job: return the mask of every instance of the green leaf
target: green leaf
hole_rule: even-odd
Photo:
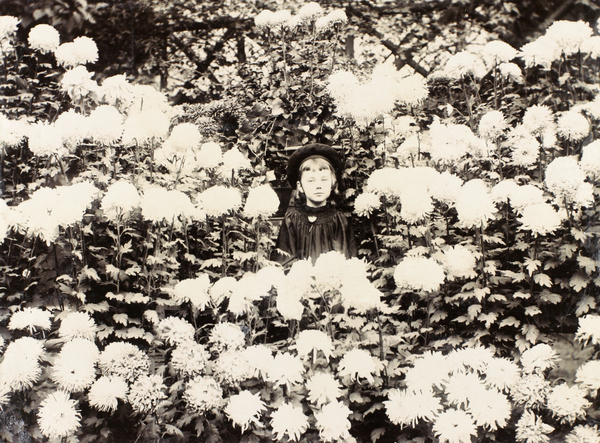
[[[569,281],[569,286],[571,287],[577,292],[581,291],[583,288],[587,287],[588,283],[590,282],[590,278],[584,274],[580,272],[578,272],[574,275],[573,275]]]
[[[596,269],[597,268],[595,260],[591,258],[579,255],[577,258],[577,260],[580,266],[584,269],[587,274],[592,274]]]
[[[515,318],[516,317],[511,316],[501,321],[499,325],[500,328],[507,326],[513,326],[517,327],[520,325],[520,321]]]
[[[535,282],[541,286],[552,287],[552,281],[551,279],[548,275],[541,273],[540,274],[536,274],[533,278]]]
[[[533,305],[525,308],[525,314],[529,316],[534,316],[539,314],[542,312],[540,308],[538,306],[534,305]]]

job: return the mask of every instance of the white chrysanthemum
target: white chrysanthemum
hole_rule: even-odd
[[[154,413],[162,401],[167,397],[165,393],[166,388],[160,375],[140,375],[131,385],[127,397],[128,402],[130,403],[134,412],[141,414]]]
[[[423,102],[429,96],[429,90],[426,78],[419,74],[415,74],[400,78],[396,92],[396,100],[400,103],[407,106],[416,106]]]
[[[178,304],[187,302],[191,302],[193,306],[200,310],[204,310],[210,302],[209,290],[210,286],[210,280],[208,274],[202,274],[196,278],[183,280],[177,283],[173,289],[172,299]]]
[[[82,141],[90,136],[89,125],[89,118],[71,109],[71,110],[61,113],[54,122],[54,126],[61,135],[63,143],[70,151],[74,152],[77,147]]]
[[[509,63],[502,63],[498,65],[498,69],[501,75],[507,79],[520,83],[523,81],[523,75],[521,69],[517,64],[511,62]]]
[[[49,311],[43,310],[39,308],[35,308],[27,307],[12,314],[8,325],[8,329],[13,330],[23,330],[27,329],[31,333],[33,333],[39,329],[42,330],[49,330],[51,326],[51,321],[52,313]]]
[[[136,109],[136,99],[134,99],[133,111],[130,112],[124,123],[123,129],[122,142],[125,146],[140,145],[149,144],[166,138],[170,124],[170,118],[166,111],[159,107],[147,109],[145,104],[142,111]]]
[[[526,374],[510,389],[510,396],[517,405],[522,405],[527,409],[532,408],[539,409],[545,405],[547,396],[550,390],[550,384],[542,375],[536,374]]]
[[[576,158],[572,156],[555,158],[546,168],[544,182],[550,191],[559,199],[565,198],[572,200],[577,190],[583,183],[586,177],[585,173],[580,167]]]
[[[302,20],[307,21],[314,20],[318,17],[323,14],[323,10],[321,6],[316,2],[308,2],[303,5],[299,10],[297,14]]]
[[[197,160],[196,162],[199,167],[206,168],[215,168],[220,165],[223,161],[223,156],[222,149],[218,143],[212,142],[208,142],[201,145],[200,149],[197,155]]]
[[[560,422],[572,424],[579,418],[585,418],[586,414],[586,409],[590,407],[591,403],[585,398],[587,391],[576,385],[570,386],[566,384],[561,384],[553,387],[547,398],[547,407]]]
[[[41,432],[44,436],[52,439],[65,438],[73,434],[80,426],[81,414],[76,408],[78,402],[70,397],[65,391],[55,391],[47,396],[40,404],[38,415],[38,423]]]
[[[582,365],[577,369],[576,376],[576,381],[580,384],[582,388],[587,389],[594,397],[600,389],[600,360],[591,360]]]
[[[583,41],[580,48],[581,52],[588,55],[589,57],[597,59],[600,58],[600,36],[591,36]]]
[[[382,366],[381,362],[370,354],[368,351],[356,348],[347,352],[340,361],[338,367],[338,374],[342,377],[349,376],[351,380],[366,379],[371,384],[376,383],[373,376],[379,374]]]
[[[463,347],[465,348],[456,349],[447,355],[446,359],[451,369],[450,373],[469,372],[474,371],[479,372],[483,372],[490,361],[494,360],[494,352],[489,348],[478,346]]]
[[[526,373],[542,372],[555,366],[558,359],[558,355],[552,347],[544,343],[540,343],[525,351],[521,357],[521,365]]]
[[[44,343],[40,340],[35,339],[31,337],[22,337],[12,342],[8,345],[4,354],[4,358],[0,365],[0,379],[4,385],[9,386],[12,391],[19,391],[31,388],[39,379],[42,372],[39,362],[43,356],[44,350]]]
[[[40,156],[54,155],[62,157],[70,152],[64,145],[63,142],[62,134],[56,125],[43,122],[38,122],[28,126],[27,130],[28,146],[31,152],[35,155]]]
[[[88,393],[88,401],[91,406],[99,411],[108,412],[114,412],[117,408],[119,399],[125,401],[127,397],[128,387],[127,383],[121,377],[113,377],[101,376],[92,385]]]
[[[472,416],[465,411],[453,409],[446,409],[437,416],[432,429],[434,433],[439,439],[440,443],[465,443],[470,442],[472,437],[477,435],[477,427]]]
[[[70,312],[61,320],[61,324],[58,330],[58,336],[66,340],[70,340],[74,338],[79,337],[94,341],[98,327],[88,313],[84,312]]]
[[[140,206],[141,198],[135,186],[131,183],[123,179],[114,182],[110,185],[101,201],[101,207],[106,217],[113,221],[126,220],[134,210]]]
[[[210,333],[209,342],[212,348],[218,352],[226,349],[231,350],[241,349],[245,343],[245,335],[239,325],[227,322],[223,322],[215,325]]]
[[[419,391],[428,392],[434,387],[440,388],[448,379],[451,368],[448,360],[444,355],[439,352],[428,352],[418,357],[410,368],[406,371],[405,378],[405,382],[408,389],[412,391]]]
[[[526,109],[522,121],[523,127],[533,135],[541,135],[546,129],[554,129],[555,127],[554,115],[552,109],[546,105],[533,105]]]
[[[396,267],[394,271],[394,279],[398,288],[405,288],[410,290],[431,292],[439,290],[445,279],[444,268],[433,259],[422,257],[416,257],[406,256]]]
[[[213,373],[220,382],[232,386],[238,385],[242,382],[251,378],[255,375],[255,370],[246,359],[246,354],[240,350],[224,350],[213,363]]]
[[[517,50],[505,42],[498,40],[487,42],[482,48],[481,53],[488,66],[492,66],[495,64],[499,64],[508,62],[515,58],[518,54]]]
[[[259,345],[250,346],[244,349],[242,353],[252,371],[252,376],[256,377],[260,376],[264,379],[266,379],[269,371],[272,366],[274,358],[273,355],[273,351],[265,345]]]
[[[582,343],[587,344],[591,341],[591,344],[596,345],[600,343],[600,315],[588,314],[578,319],[578,328],[575,336],[575,340]]]
[[[246,158],[238,148],[234,147],[223,154],[223,164],[220,169],[220,174],[226,178],[231,178],[232,171],[236,172],[243,169],[251,169],[251,165],[250,161]]]
[[[96,44],[93,39],[84,36],[75,38],[72,42],[60,44],[55,52],[55,56],[58,63],[66,67],[74,67],[79,65],[83,65],[96,62],[98,58],[98,49]]]
[[[168,316],[161,320],[157,326],[157,335],[169,344],[178,345],[194,340],[195,330],[194,326],[186,320],[178,317]]]
[[[233,277],[222,277],[213,284],[209,289],[209,294],[211,299],[215,306],[219,306],[223,300],[229,298],[232,293],[235,289],[237,284],[237,280]]]
[[[181,123],[173,127],[172,131],[168,138],[164,143],[163,146],[172,151],[177,153],[184,154],[190,150],[194,149],[201,143],[201,136],[197,126],[194,123]]]
[[[46,24],[39,24],[30,29],[28,36],[28,42],[30,49],[37,50],[43,53],[54,52],[58,47],[60,43],[60,34],[54,27]]]
[[[360,82],[356,75],[349,71],[339,70],[333,73],[328,77],[327,90],[334,99],[341,104],[345,103],[350,99],[352,92],[360,86]]]
[[[287,437],[289,441],[298,441],[302,435],[309,427],[308,417],[304,414],[301,406],[294,406],[288,403],[282,403],[272,414],[271,426],[277,440],[281,440]]]
[[[116,107],[109,105],[100,105],[90,113],[88,120],[88,126],[91,138],[98,143],[102,145],[110,145],[116,142],[121,138],[123,131],[123,117]]]
[[[295,348],[300,358],[304,359],[312,354],[313,361],[316,360],[317,351],[321,351],[327,359],[332,357],[334,349],[333,343],[330,337],[322,331],[316,330],[305,330],[300,332],[296,338]]]
[[[98,96],[107,104],[114,106],[121,106],[125,108],[130,105],[134,98],[133,87],[128,81],[125,74],[118,74],[108,77],[103,80],[98,92]]]
[[[401,211],[400,215],[403,220],[410,224],[415,224],[426,218],[434,209],[432,199],[427,189],[423,186],[416,186],[410,190],[407,190],[402,193],[400,198],[401,204]]]
[[[100,191],[90,182],[85,181],[70,185],[60,187],[55,189],[58,195],[58,205],[52,212],[52,216],[58,225],[63,226],[69,226],[81,221],[88,207],[93,203]]]
[[[460,223],[464,227],[471,228],[485,226],[489,220],[493,218],[496,211],[496,209],[488,188],[484,181],[480,179],[473,179],[463,184],[456,200],[455,205]]]
[[[114,342],[107,345],[100,355],[99,362],[99,366],[103,375],[108,376],[118,376],[130,383],[143,375],[147,375],[150,367],[150,360],[147,354],[131,343],[125,342]]]
[[[487,391],[483,382],[477,373],[470,372],[457,372],[452,374],[445,383],[444,390],[447,397],[447,402],[451,405],[461,408],[465,408],[469,405],[472,398],[478,397],[486,394]]]
[[[510,205],[514,208],[517,213],[522,213],[524,209],[530,206],[545,203],[545,199],[543,190],[534,185],[529,184],[512,188],[509,197]]]
[[[92,341],[82,338],[76,338],[64,344],[53,365],[52,378],[57,385],[62,389],[68,392],[81,392],[93,384],[96,377],[96,370],[95,366],[99,356],[99,352],[96,346]]]
[[[314,413],[316,421],[316,427],[319,431],[319,435],[322,441],[327,442],[342,440],[343,441],[350,438],[349,429],[350,431],[351,424],[348,418],[352,412],[346,405],[338,401],[333,401],[323,406],[321,410]]]
[[[306,382],[306,387],[308,391],[308,395],[307,396],[309,401],[319,407],[327,403],[335,401],[342,396],[341,384],[339,382],[330,372],[316,372]]]
[[[313,273],[315,280],[315,284],[324,291],[329,290],[334,290],[339,288],[343,281],[344,273],[344,269],[346,262],[346,257],[341,253],[337,251],[330,251],[319,255],[316,261],[313,269]]]
[[[459,177],[447,171],[445,171],[435,177],[430,186],[429,191],[432,198],[441,202],[449,205],[454,203],[458,195],[463,184],[463,180]]]
[[[246,390],[242,390],[239,394],[233,395],[228,399],[227,405],[224,410],[225,413],[233,423],[241,428],[242,434],[251,424],[258,425],[261,414],[266,408],[258,393],[254,394]]]
[[[194,341],[185,341],[178,344],[171,354],[171,365],[176,373],[184,377],[193,377],[201,374],[204,370],[210,358],[210,353],[207,351],[205,346]]]
[[[549,443],[550,439],[547,435],[554,431],[553,427],[543,422],[541,418],[537,416],[531,410],[525,410],[522,416],[516,424],[516,439],[518,442],[533,443]]]
[[[0,16],[0,41],[11,38],[16,31],[19,23],[20,23],[20,19],[16,17],[12,16]]]
[[[451,280],[458,278],[474,278],[477,274],[475,268],[477,264],[477,259],[472,251],[461,245],[455,245],[445,250],[443,254],[443,263],[448,279]]]
[[[590,125],[586,117],[582,113],[575,111],[567,111],[560,116],[557,121],[557,134],[569,142],[577,142],[582,140],[590,133]]]
[[[597,427],[597,425],[578,425],[573,428],[571,432],[565,436],[565,443],[596,443],[600,441],[600,432]]]
[[[301,301],[301,295],[293,292],[279,291],[276,300],[276,308],[280,315],[286,320],[301,320],[304,312],[304,306]]]
[[[275,356],[268,371],[267,378],[270,382],[279,385],[285,385],[289,387],[291,385],[301,383],[303,380],[304,367],[300,358],[289,353],[285,352],[278,352]]]
[[[11,147],[19,146],[28,132],[28,123],[24,120],[16,120],[10,119],[3,114],[0,114],[0,146]]]
[[[554,61],[559,59],[561,54],[561,49],[555,40],[545,35],[544,35],[529,43],[528,43],[521,47],[519,57],[524,60],[526,67],[531,67],[540,66],[544,69],[549,69]]]
[[[443,69],[443,74],[449,79],[457,81],[466,76],[472,76],[476,79],[480,79],[486,74],[487,70],[483,58],[477,54],[467,51],[461,51],[451,56],[447,61]]]
[[[500,181],[492,187],[491,191],[491,195],[494,202],[499,203],[501,202],[504,203],[508,202],[511,197],[512,193],[520,187],[513,179],[505,179]]]
[[[590,176],[596,178],[600,177],[600,140],[596,140],[582,148],[582,153],[580,161],[580,167]]]
[[[213,377],[196,377],[187,383],[183,396],[188,406],[194,413],[203,414],[209,411],[215,411],[219,409],[223,406],[223,390],[215,380]]]
[[[79,100],[84,97],[98,90],[98,84],[90,77],[94,74],[90,72],[83,66],[77,66],[77,67],[70,69],[64,73],[62,80],[60,82],[60,87],[75,101]]]
[[[181,226],[180,218],[189,219],[195,219],[198,214],[198,209],[191,201],[188,195],[181,191],[175,190],[168,190],[164,188],[156,186],[148,186],[144,191],[141,201],[140,206],[142,210],[142,214],[145,218],[154,222],[160,222],[165,219],[168,222],[173,223],[177,226]]]
[[[208,216],[217,217],[224,215],[241,207],[242,203],[242,198],[240,189],[217,185],[209,188],[202,192],[198,197],[202,207]]]
[[[372,172],[370,176],[367,180],[366,190],[388,197],[400,197],[402,190],[399,184],[404,182],[401,170],[394,168],[385,167],[387,168],[378,169]]]
[[[483,138],[491,140],[495,140],[504,134],[504,132],[507,128],[508,124],[502,112],[500,111],[489,111],[481,117],[478,128],[479,133]]]
[[[485,384],[501,391],[506,391],[511,389],[520,379],[520,370],[516,363],[506,358],[493,358],[488,364],[485,370],[485,378],[484,380]]]
[[[476,144],[476,137],[468,126],[455,124],[445,124],[440,121],[439,118],[435,118],[430,127],[431,146],[429,148],[429,152],[433,161],[450,163],[454,162],[467,154],[470,146]]]
[[[389,391],[388,396],[388,400],[383,402],[386,408],[386,413],[392,422],[400,427],[409,426],[414,428],[420,419],[427,422],[432,422],[435,418],[443,409],[439,398],[435,396],[430,392],[425,392],[394,389]]]
[[[540,142],[531,133],[527,132],[523,126],[519,126],[512,130],[507,141],[507,143],[511,150],[510,154],[514,165],[520,166],[528,168],[536,164],[538,160],[541,147]]]
[[[474,417],[476,425],[492,431],[505,427],[510,417],[512,410],[511,404],[506,396],[495,389],[491,389],[481,392],[477,392],[477,395],[469,394],[469,403],[468,412]]]
[[[379,307],[381,303],[381,298],[383,294],[366,278],[352,278],[352,279],[342,284],[339,290],[341,295],[342,305],[347,309],[354,309],[358,314],[363,314],[372,309]]]
[[[523,224],[520,228],[532,232],[534,236],[541,235],[546,235],[552,233],[558,229],[562,223],[563,217],[550,204],[544,203],[539,203],[534,205],[526,206],[522,211],[522,216],[517,220]]]
[[[280,202],[277,194],[269,184],[265,184],[250,189],[243,211],[244,215],[251,218],[268,217],[274,214],[278,210]]]
[[[270,10],[265,9],[255,16],[254,21],[255,25],[260,28],[269,28],[271,25],[274,13]]]
[[[552,23],[548,28],[545,35],[554,41],[555,41],[561,51],[568,56],[579,52],[582,43],[588,38],[592,36],[593,31],[587,22],[581,20],[577,21],[557,20]]]
[[[335,25],[340,24],[347,23],[348,19],[346,14],[343,9],[334,9],[325,16],[320,18],[316,20],[315,25],[317,29],[322,30],[327,29]]]

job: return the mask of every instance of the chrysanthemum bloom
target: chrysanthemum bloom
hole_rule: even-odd
[[[186,320],[178,317],[169,316],[160,321],[157,327],[157,335],[162,338],[168,343],[173,345],[177,345],[194,340],[195,330],[194,326]]]
[[[319,431],[319,435],[322,441],[328,442],[349,439],[350,435],[349,431],[351,427],[351,423],[348,418],[352,411],[344,404],[338,401],[333,401],[323,406],[321,410],[314,413],[316,421],[316,426]]]
[[[333,355],[334,347],[332,340],[327,334],[322,331],[316,330],[305,330],[300,332],[296,338],[296,342],[294,346],[300,358],[305,359],[311,354],[314,362],[316,359],[317,351],[321,351],[328,360]]]
[[[97,82],[91,79],[93,73],[89,72],[84,66],[77,66],[77,67],[70,69],[64,73],[62,80],[60,82],[61,89],[65,91],[73,100],[79,100],[93,92],[97,92],[98,88]]]
[[[51,321],[52,313],[49,311],[43,310],[39,308],[35,308],[27,307],[12,314],[8,325],[8,329],[13,330],[23,330],[27,329],[31,334],[37,331],[38,329],[43,330],[49,330],[51,326]]]
[[[337,400],[342,394],[341,385],[334,375],[328,372],[316,372],[305,383],[308,393],[307,397],[309,401],[319,407],[327,403]]]
[[[10,119],[3,114],[0,114],[0,146],[11,147],[19,146],[27,133],[28,125],[25,120],[16,120]]]
[[[284,403],[279,406],[277,410],[272,413],[272,417],[271,426],[277,440],[281,440],[286,437],[292,441],[298,441],[302,435],[309,427],[308,418],[304,413],[301,406],[294,406],[288,403]]]
[[[16,32],[18,24],[20,23],[20,19],[12,16],[0,16],[0,41],[4,40],[9,38]]]
[[[375,384],[374,376],[380,373],[382,364],[378,359],[374,357],[366,350],[356,348],[347,352],[340,361],[338,367],[338,373],[340,377],[349,376],[351,380],[365,379],[371,384]]]
[[[447,355],[446,359],[451,369],[450,373],[461,373],[475,371],[479,373],[483,372],[489,363],[491,361],[495,358],[492,349],[481,346],[470,346],[454,350]]]
[[[150,367],[150,360],[147,354],[134,345],[128,342],[114,342],[107,345],[100,355],[99,362],[99,366],[103,375],[121,377],[129,383],[131,383],[140,376],[147,375]]]
[[[350,281],[343,283],[340,289],[342,304],[346,309],[352,309],[360,314],[364,314],[368,311],[380,307],[382,294],[369,280],[365,279],[353,279]]]
[[[334,26],[339,24],[343,24],[347,23],[348,19],[346,14],[343,9],[334,9],[325,16],[321,17],[316,20],[315,25],[318,30],[323,30],[328,29]]]
[[[209,342],[214,351],[219,352],[226,349],[229,350],[234,350],[241,349],[244,345],[246,340],[245,335],[239,325],[228,322],[222,322],[215,325],[210,333]]]
[[[477,391],[477,395],[469,394],[469,402],[467,411],[472,415],[475,420],[476,425],[492,431],[505,427],[511,415],[512,409],[511,404],[506,395],[495,389],[489,389],[481,392]]]
[[[237,284],[237,280],[233,277],[223,277],[213,283],[209,290],[209,294],[212,301],[215,306],[219,306],[221,302],[230,296],[234,290]]]
[[[44,343],[40,340],[35,339],[31,337],[22,337],[10,343],[6,349],[3,360],[0,364],[0,380],[13,391],[19,391],[31,388],[39,379],[42,371],[39,363],[44,353]]]
[[[591,403],[585,398],[587,391],[576,385],[570,386],[566,384],[554,385],[547,397],[547,407],[560,422],[572,424],[579,418],[585,418],[586,414],[586,409],[590,407]]]
[[[66,316],[62,318],[60,328],[59,326],[58,333],[59,337],[68,340],[79,337],[94,341],[96,336],[97,329],[98,329],[93,319],[85,312],[71,312],[66,314]]]
[[[427,98],[429,94],[429,89],[426,78],[419,74],[415,74],[404,77],[401,77],[398,81],[398,87],[395,96],[396,101],[406,106],[417,106]]]
[[[447,358],[440,352],[428,352],[420,356],[414,361],[413,366],[406,371],[405,378],[405,382],[408,389],[416,392],[418,391],[427,392],[431,391],[433,387],[442,388],[443,384],[447,381],[449,374],[451,368]]]
[[[62,134],[56,125],[43,122],[38,122],[27,126],[28,147],[34,155],[41,156],[55,155],[58,157],[62,157],[70,152],[68,148],[64,146],[63,141]]]
[[[547,369],[553,368],[555,366],[558,359],[558,354],[552,347],[545,343],[541,343],[532,347],[524,352],[521,357],[521,364],[525,373],[533,373],[537,372],[542,373]]]
[[[212,142],[208,142],[203,144],[202,144],[198,153],[196,163],[199,167],[204,168],[215,168],[220,165],[223,161],[223,156],[222,149],[218,143]]]
[[[91,406],[99,411],[108,412],[114,412],[117,408],[119,399],[125,401],[127,397],[128,387],[127,383],[121,377],[112,377],[102,376],[96,380],[90,388],[88,394],[88,401]]]
[[[219,171],[220,175],[226,179],[230,179],[232,175],[243,169],[251,169],[252,167],[250,162],[242,153],[236,146],[227,151],[223,155],[223,163]]]
[[[480,179],[473,179],[463,184],[456,200],[455,205],[458,215],[460,225],[467,228],[482,227],[486,227],[488,220],[493,218],[496,211],[496,208],[492,199],[489,191],[484,181]]]
[[[545,69],[549,69],[554,61],[559,59],[561,54],[561,49],[555,40],[545,35],[543,35],[535,40],[522,46],[520,50],[519,57],[524,60],[526,67],[532,67],[539,66]]]
[[[454,162],[467,154],[469,146],[475,143],[476,137],[468,126],[455,124],[444,124],[436,117],[430,126],[431,145],[429,151],[433,161],[449,163]]]
[[[357,196],[354,203],[354,212],[361,216],[366,217],[370,216],[373,211],[377,209],[381,206],[381,202],[379,196],[373,192],[365,192]]]
[[[505,63],[514,59],[518,54],[517,50],[505,42],[498,40],[487,42],[482,48],[481,53],[488,66],[492,66],[495,64]]]
[[[431,197],[427,189],[423,186],[415,186],[413,189],[404,191],[401,195],[401,212],[399,216],[409,224],[416,224],[419,222],[424,220],[434,209]]]
[[[597,443],[600,439],[600,432],[598,429],[597,425],[578,425],[573,428],[571,432],[565,436],[565,443]]]
[[[219,217],[240,208],[242,204],[242,198],[240,189],[217,185],[209,188],[202,192],[198,197],[202,207],[208,216],[215,217]]]
[[[439,439],[440,443],[461,443],[470,442],[472,437],[477,435],[477,427],[472,416],[465,411],[453,409],[447,409],[439,414],[436,418],[432,429],[434,433]]]
[[[63,226],[69,226],[81,221],[88,207],[93,203],[100,191],[93,183],[86,181],[56,188],[59,206],[52,211],[52,216],[58,225]]]
[[[201,136],[196,125],[195,124],[186,122],[187,123],[181,123],[173,127],[170,135],[162,146],[176,153],[183,154],[187,153],[188,151],[197,148],[201,141]]]
[[[553,130],[556,126],[552,109],[546,105],[533,105],[527,108],[523,116],[522,123],[524,129],[534,135],[540,135],[549,128]]]
[[[512,360],[505,358],[494,358],[489,362],[485,371],[485,377],[484,381],[486,385],[497,389],[501,391],[505,391],[510,390],[515,383],[520,379],[520,368]]]
[[[418,257],[406,256],[396,267],[394,273],[394,279],[398,288],[404,288],[409,290],[433,292],[439,290],[445,279],[445,274],[442,266],[432,259],[423,257]]]
[[[260,28],[268,28],[271,26],[272,18],[274,14],[274,12],[270,10],[265,9],[255,16],[254,20],[255,26],[259,27]]]
[[[83,36],[75,38],[72,42],[62,44],[56,49],[55,54],[57,62],[66,67],[74,67],[79,65],[83,65],[96,62],[98,58],[98,49],[94,40],[88,37]]]
[[[185,218],[192,218],[195,214],[197,210],[190,200],[189,196],[182,192],[177,190],[168,190],[160,186],[149,185],[144,189],[140,205],[144,219],[149,220],[155,223],[159,223],[165,220],[169,223],[173,223],[177,226],[181,226],[180,217]]]
[[[29,199],[22,202],[12,210],[12,217],[8,220],[11,226],[15,229],[24,232],[30,236],[38,236],[48,244],[52,242],[58,237],[59,231],[57,220],[52,215],[56,208],[60,208],[60,201],[58,193],[55,189],[45,188],[40,188],[31,194]]]
[[[135,186],[131,183],[123,179],[114,182],[110,185],[101,201],[101,208],[104,212],[107,218],[115,222],[128,219],[131,214],[140,204],[141,198]]]
[[[207,351],[205,346],[194,341],[185,341],[178,344],[171,354],[171,365],[176,373],[184,377],[193,377],[202,373],[210,358],[210,353]]]
[[[231,386],[239,386],[240,383],[251,378],[255,375],[255,370],[246,359],[246,354],[241,350],[226,350],[221,352],[216,360],[212,362],[212,372],[219,382]]]
[[[448,205],[453,204],[463,184],[463,180],[459,177],[447,171],[445,171],[437,176],[432,182],[429,188],[429,191],[432,198]]]
[[[61,135],[63,143],[70,152],[74,152],[79,144],[83,142],[83,140],[90,137],[89,118],[71,109],[71,110],[61,113],[54,122],[54,126]]]
[[[540,235],[546,235],[553,232],[560,227],[563,217],[550,205],[546,203],[540,203],[523,208],[521,217],[517,220],[522,223],[521,229],[531,231],[535,236]]]
[[[108,77],[103,80],[98,92],[99,97],[107,104],[114,106],[118,106],[125,108],[129,106],[133,100],[134,97],[132,85],[128,81],[125,74],[119,74]]]
[[[258,344],[250,346],[244,349],[242,352],[252,371],[252,377],[258,377],[267,378],[269,370],[272,366],[274,358],[273,355],[273,351],[265,345]]]
[[[579,325],[575,336],[575,340],[586,345],[590,342],[594,345],[600,344],[600,315],[588,314],[578,319]]]
[[[387,167],[386,168],[378,169],[372,172],[368,179],[367,178],[366,190],[390,198],[399,198],[403,189],[399,184],[404,183],[402,173],[399,169]]]
[[[532,408],[539,409],[545,405],[547,396],[550,390],[550,384],[542,375],[536,374],[524,374],[521,378],[510,390],[510,396],[517,405],[522,405],[526,408]]]
[[[507,203],[510,199],[513,192],[519,188],[519,185],[512,179],[505,179],[500,181],[492,187],[491,191],[491,195],[494,202],[499,203]]]
[[[523,75],[521,69],[517,64],[513,63],[502,63],[498,65],[498,69],[501,75],[508,80],[513,81],[518,83],[522,83],[523,79]]]
[[[300,358],[287,352],[278,352],[275,356],[268,371],[267,380],[277,385],[284,385],[288,386],[300,383],[303,381],[303,374],[305,370]]]
[[[307,21],[314,20],[319,16],[323,14],[323,9],[318,3],[314,2],[308,2],[301,7],[297,14],[303,21]]]
[[[581,52],[588,55],[589,57],[597,59],[600,58],[600,36],[591,36],[583,41],[580,48]]]
[[[529,168],[536,164],[538,160],[541,147],[539,141],[531,134],[525,131],[523,127],[520,126],[512,130],[506,143],[510,148],[510,153],[513,165]]]
[[[28,42],[30,49],[37,50],[43,53],[54,52],[58,47],[60,43],[60,34],[54,27],[46,24],[40,24],[32,27],[28,35]]]
[[[161,402],[167,397],[165,393],[166,389],[161,376],[156,374],[157,375],[142,375],[136,379],[130,387],[127,397],[128,402],[131,404],[134,412],[142,414],[156,411]]]
[[[181,281],[176,284],[173,290],[172,299],[178,304],[189,302],[195,307],[201,311],[205,309],[210,302],[210,297],[208,293],[210,286],[210,280],[208,274],[201,274],[197,277],[192,279],[186,279]]]
[[[590,125],[586,117],[582,113],[575,111],[567,111],[560,116],[557,121],[557,134],[569,142],[577,142],[582,140],[590,133]]]
[[[443,70],[444,73],[449,79],[457,81],[466,76],[472,76],[476,79],[480,79],[486,74],[487,70],[483,59],[477,54],[467,51],[460,51],[449,58],[446,63]]]
[[[277,194],[269,184],[264,184],[250,189],[243,211],[245,216],[253,218],[261,218],[268,217],[274,214],[279,207],[280,202]]]
[[[587,22],[581,20],[577,21],[557,20],[552,23],[548,28],[545,35],[555,41],[562,52],[567,56],[579,52],[582,43],[592,35],[593,31]]]
[[[123,129],[122,142],[125,146],[140,145],[149,144],[163,139],[167,136],[170,123],[170,117],[165,111],[158,108],[144,109],[143,111],[135,110],[130,112],[124,123]],[[135,104],[131,106],[134,108]]]
[[[254,394],[246,390],[242,390],[239,394],[233,395],[228,399],[227,405],[224,410],[225,413],[234,424],[241,427],[242,434],[251,424],[258,425],[261,414],[266,408],[258,393]]]
[[[323,291],[338,289],[343,281],[343,277],[346,258],[343,254],[337,251],[331,251],[320,255],[315,262],[313,270],[313,275],[315,280],[315,284]]]
[[[591,177],[596,179],[600,176],[600,140],[596,140],[582,148],[582,153],[580,161],[580,167]]]
[[[328,77],[327,90],[336,103],[343,108],[352,95],[352,92],[358,88],[360,84],[360,82],[356,75],[349,71],[339,70],[334,72]]]
[[[398,425],[402,428],[405,426],[415,427],[419,420],[427,422],[432,422],[435,418],[443,409],[441,403],[440,398],[434,396],[432,392],[411,391],[407,390],[391,389],[388,394],[388,400],[383,402],[386,408],[386,414],[394,424]]]
[[[590,392],[592,396],[595,396],[600,388],[600,360],[591,360],[582,365],[577,369],[576,376],[576,381],[580,384],[582,388],[586,389]]]
[[[450,376],[444,385],[444,391],[447,397],[447,401],[450,405],[462,408],[466,408],[472,398],[485,395],[487,391],[483,382],[477,373],[470,372],[456,372]]]
[[[508,126],[504,116],[501,111],[494,111],[496,110],[488,112],[481,117],[478,128],[479,133],[484,139],[495,140],[503,135]]]
[[[510,190],[510,195],[508,196],[510,204],[517,213],[521,214],[528,206],[546,203],[543,190],[534,185],[529,184],[527,185],[513,187]]]
[[[94,381],[96,377],[96,364],[100,353],[97,347],[92,341],[82,338],[74,338],[64,344],[61,350],[53,364],[52,378],[60,388],[68,392],[80,392],[89,387]]]
[[[293,293],[284,291],[282,292],[280,291],[277,296],[276,301],[276,306],[277,310],[282,317],[286,320],[301,320],[304,310],[304,305],[302,304],[300,295]]]
[[[110,145],[117,142],[121,138],[123,131],[123,117],[116,107],[109,105],[100,105],[89,114],[88,122],[89,132],[92,139],[102,145]]]
[[[553,433],[554,429],[553,427],[543,422],[542,419],[529,410],[525,410],[522,416],[516,424],[516,439],[518,442],[535,443],[548,443],[550,440],[547,434]]]
[[[585,173],[580,167],[576,158],[572,156],[566,157],[556,157],[546,168],[544,181],[549,190],[559,199],[565,198],[572,200],[575,193],[582,184],[586,177]]]
[[[477,274],[475,270],[477,263],[477,259],[475,255],[472,251],[461,245],[455,245],[445,250],[443,254],[443,263],[448,280],[453,280],[459,278],[474,278]]]
[[[187,383],[183,396],[184,399],[189,408],[195,413],[202,414],[211,411],[215,411],[219,409],[223,406],[223,390],[215,380],[213,377],[196,377]]]
[[[76,408],[77,404],[76,400],[70,398],[69,394],[59,390],[50,394],[40,403],[40,407],[38,413],[38,423],[41,432],[44,436],[52,439],[65,438],[73,434],[80,426],[81,414]]]

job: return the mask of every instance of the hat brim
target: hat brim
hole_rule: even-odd
[[[287,179],[292,188],[296,189],[299,178],[299,170],[303,161],[312,156],[322,156],[330,162],[335,172],[339,184],[341,180],[341,167],[342,163],[340,154],[333,148],[324,144],[314,143],[303,146],[295,151],[290,157],[288,161],[287,172]]]

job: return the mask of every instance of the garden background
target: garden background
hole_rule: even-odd
[[[0,5],[0,272],[0,440],[15,442],[236,441],[599,442],[600,337],[598,217],[600,158],[597,124],[600,119],[600,7],[592,1],[435,1],[209,2],[167,1],[4,0]],[[351,217],[359,245],[359,258],[348,259],[334,252],[284,268],[271,260],[278,225],[290,194],[285,175],[286,159],[295,148],[310,142],[328,143],[340,151],[345,160],[340,207]]]

